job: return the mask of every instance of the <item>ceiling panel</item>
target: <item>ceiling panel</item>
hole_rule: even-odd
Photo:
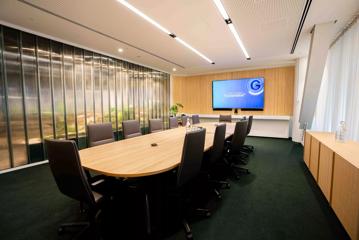
[[[196,74],[234,69],[279,65],[284,64],[293,64],[296,57],[307,55],[310,36],[310,30],[314,24],[336,20],[335,31],[339,32],[359,9],[359,0],[315,0],[312,4],[294,55],[289,54],[303,9],[306,0],[221,0],[233,21],[252,59],[246,60],[232,35],[213,2],[209,0],[153,0],[149,1],[137,0],[127,0],[134,6],[183,39],[216,63],[215,65],[210,64],[126,8],[115,0],[65,0],[57,1],[35,0],[26,0],[30,5],[21,1],[9,0],[1,0],[0,5],[0,20],[4,23],[21,27],[36,32],[76,45],[157,69],[168,72],[175,66],[178,70],[175,74]],[[116,51],[120,47],[125,49],[121,54]]]

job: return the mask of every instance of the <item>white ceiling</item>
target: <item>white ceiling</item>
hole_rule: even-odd
[[[171,73],[174,66],[177,70],[176,74],[183,74],[187,75],[221,71],[228,69],[234,69],[293,64],[296,58],[307,55],[310,37],[310,31],[314,24],[338,20],[335,26],[335,33],[340,32],[343,28],[359,10],[359,0],[313,0],[294,55],[289,54],[306,0],[222,0],[252,59],[246,60],[235,40],[219,13],[212,0],[127,0],[134,6],[183,39],[216,63],[215,65],[210,64],[144,20],[133,13],[115,0],[24,0],[31,5],[21,1],[9,0],[0,0],[0,21],[8,25],[16,26],[24,29],[78,46]],[[117,48],[124,48],[124,53],[118,53]]]

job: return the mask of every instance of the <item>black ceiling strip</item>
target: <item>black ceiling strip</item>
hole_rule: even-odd
[[[296,34],[292,47],[291,52],[289,53],[293,54],[295,50],[298,40],[300,35],[306,18],[309,11],[309,10],[312,0],[307,0],[302,14],[301,18]]]
[[[172,61],[144,49],[133,45],[129,43],[112,36],[108,34],[104,33],[85,25],[65,17],[60,15],[41,7],[29,2],[25,0],[17,0],[32,7],[52,15],[79,26],[103,36],[119,42],[133,48],[146,53],[152,56],[177,66],[181,68],[185,69],[185,67]]]

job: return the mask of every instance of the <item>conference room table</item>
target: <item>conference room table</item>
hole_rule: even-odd
[[[86,169],[109,176],[118,177],[123,177],[128,178],[149,176],[159,174],[176,168],[181,161],[182,151],[185,135],[187,131],[185,127],[178,127],[178,128],[166,130],[160,132],[148,134],[133,138],[127,139],[85,149],[79,151],[82,166]],[[213,144],[215,129],[218,122],[207,122],[194,125],[191,127],[202,127],[206,129],[206,134],[204,151],[210,149]],[[234,133],[235,123],[226,123],[226,137],[230,136]]]
[[[145,204],[152,206],[152,210],[148,211],[155,213],[153,218],[150,213],[148,216],[147,234],[153,236],[162,234],[163,224],[161,220],[163,196],[162,185],[163,181],[162,175],[176,168],[181,163],[182,152],[186,131],[186,127],[178,127],[178,128],[166,130],[106,144],[84,149],[79,151],[82,165],[85,169],[108,176],[120,178],[135,178],[141,180],[145,183]],[[202,127],[206,129],[204,152],[209,150],[213,144],[215,129],[218,122],[207,122],[194,125],[191,127]],[[226,138],[230,137],[234,133],[235,123],[226,123]]]

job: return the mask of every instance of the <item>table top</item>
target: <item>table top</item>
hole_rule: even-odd
[[[343,143],[339,142],[335,140],[335,134],[330,132],[325,132],[307,131],[311,136],[315,138],[334,152],[349,162],[357,168],[359,168],[359,142],[351,141],[346,141]]]
[[[148,176],[168,171],[177,167],[181,161],[182,149],[186,132],[186,128],[182,127],[166,130],[159,132],[119,141],[85,149],[79,151],[82,166],[86,169],[110,176],[121,177],[135,177]],[[217,122],[208,122],[195,125],[206,128],[206,134],[204,150],[208,150],[213,144],[214,134]],[[226,138],[234,133],[235,123],[227,123],[226,134]],[[158,146],[151,146],[152,143],[156,143]]]

